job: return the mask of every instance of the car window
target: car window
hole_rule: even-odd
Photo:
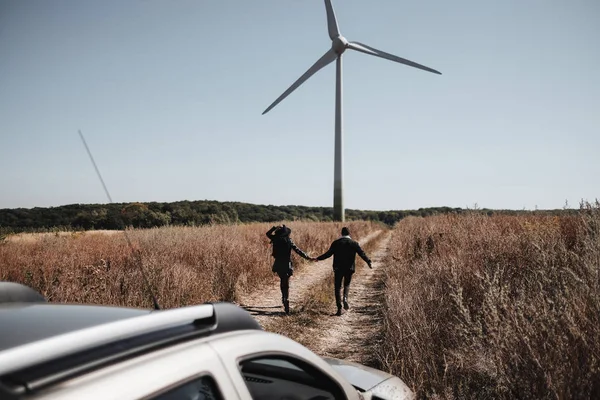
[[[300,400],[330,400],[347,399],[343,391],[336,381],[313,366],[301,360],[292,357],[272,356],[263,356],[245,360],[240,363],[240,369],[253,400],[289,399]]]
[[[293,370],[302,371],[302,369],[296,366],[290,362],[284,359],[270,359],[266,358],[268,359],[255,359],[251,361],[254,363],[258,363],[267,365],[271,365],[286,368],[288,368]]]
[[[203,376],[192,381],[189,381],[177,387],[152,398],[152,400],[222,400],[223,398],[218,390],[217,385],[213,378],[209,376]]]

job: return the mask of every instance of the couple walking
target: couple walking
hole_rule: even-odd
[[[357,241],[353,240],[347,227],[342,228],[340,237],[333,242],[327,252],[315,258],[309,256],[297,247],[290,237],[291,229],[283,225],[270,228],[266,234],[273,246],[272,254],[275,259],[272,270],[279,275],[282,300],[286,314],[289,313],[289,279],[293,274],[293,266],[291,260],[291,251],[293,250],[302,257],[314,262],[334,256],[333,266],[335,281],[335,296],[338,316],[342,314],[342,300],[340,292],[343,282],[344,291],[343,296],[343,305],[345,310],[349,309],[348,300],[349,288],[355,268],[355,257],[357,253],[372,269],[372,263]]]

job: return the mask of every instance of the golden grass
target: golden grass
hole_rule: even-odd
[[[265,234],[272,224],[260,224],[195,227],[169,227],[128,231],[134,246],[139,251],[149,281],[162,309],[214,301],[235,301],[240,294],[259,289],[263,284],[272,282],[272,266],[271,247]],[[150,296],[144,285],[139,267],[122,233],[108,235],[85,232],[73,232],[69,234],[41,235],[32,241],[30,236],[23,240],[13,239],[0,243],[0,280],[24,283],[39,291],[50,301],[145,307],[151,306]],[[292,238],[300,248],[313,256],[325,251],[333,239],[339,235],[341,223],[287,222],[292,229]],[[365,235],[379,227],[371,222],[347,222],[347,226],[359,235]],[[294,255],[297,266],[301,268],[300,256]]]
[[[384,341],[378,352],[380,366],[401,377],[423,398],[539,399],[600,398],[600,208],[597,204],[583,206],[580,215],[558,217],[544,216],[441,216],[423,219],[411,218],[401,221],[394,232],[386,265]]]

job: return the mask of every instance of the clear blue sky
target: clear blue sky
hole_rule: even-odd
[[[264,117],[260,113],[330,47],[323,0],[161,0],[0,0],[0,208],[108,202],[76,131],[82,129],[115,201],[221,200],[270,204],[333,205],[334,64],[326,67]],[[387,0],[333,0],[342,35],[440,70],[440,76],[355,52],[346,52],[344,61],[345,187],[346,207],[361,209],[410,209],[433,206],[508,208],[555,208],[600,196],[600,2],[596,0],[411,1]]]

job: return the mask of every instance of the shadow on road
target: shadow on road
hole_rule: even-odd
[[[267,307],[257,306],[240,306],[247,311],[252,315],[259,316],[279,316],[286,315],[282,308],[282,306],[271,306]],[[277,309],[279,311],[273,311]]]

